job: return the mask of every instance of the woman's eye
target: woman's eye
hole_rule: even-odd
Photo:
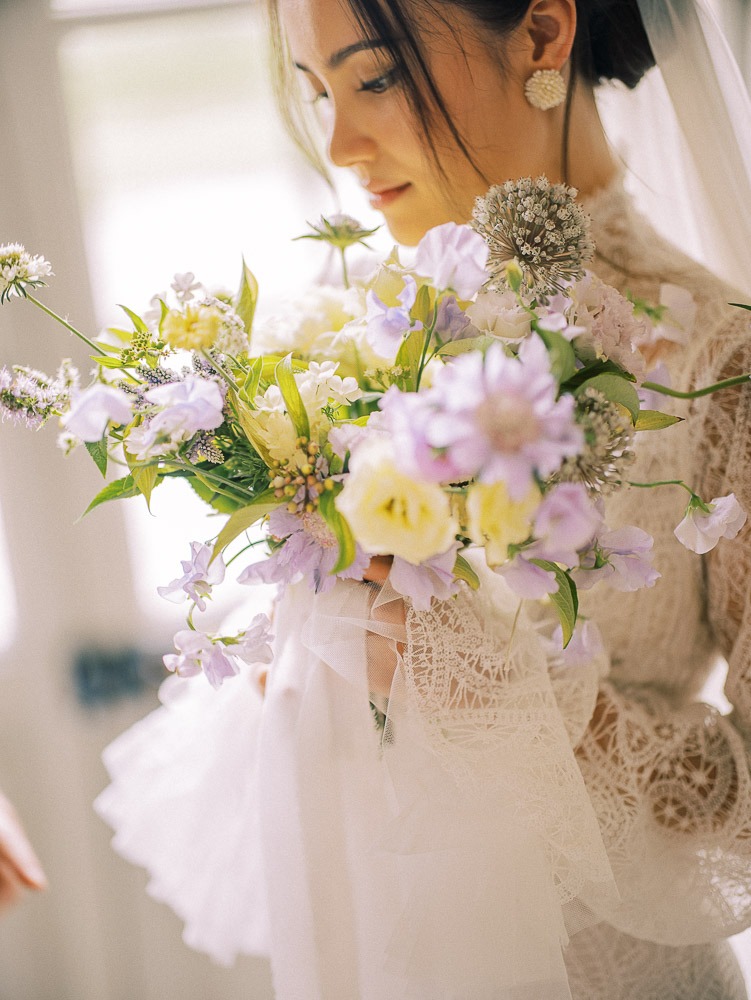
[[[315,105],[328,98],[329,94],[325,91],[320,91],[315,93],[309,100],[309,104]]]
[[[382,94],[393,86],[398,80],[398,70],[394,68],[376,77],[362,83],[358,89],[361,92],[366,92],[378,94]]]

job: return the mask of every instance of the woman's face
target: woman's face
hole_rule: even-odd
[[[414,245],[429,228],[448,221],[467,222],[476,196],[484,193],[489,184],[543,170],[540,158],[549,143],[544,116],[532,111],[523,96],[523,84],[528,74],[529,49],[513,35],[504,41],[504,71],[488,45],[488,31],[464,13],[448,5],[446,23],[434,18],[419,34],[435,82],[451,118],[473,157],[477,170],[459,148],[439,114],[432,138],[445,175],[441,178],[384,48],[361,33],[345,0],[278,0],[280,16],[294,61],[320,111],[327,135],[329,157],[334,164],[352,169],[370,196],[372,206],[382,212],[395,240]]]

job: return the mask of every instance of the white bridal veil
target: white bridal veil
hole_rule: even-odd
[[[598,101],[607,133],[627,167],[626,183],[640,208],[664,235],[745,295],[751,295],[751,100],[725,37],[705,0],[639,0],[640,11],[657,64],[632,92],[612,85],[598,89]]]

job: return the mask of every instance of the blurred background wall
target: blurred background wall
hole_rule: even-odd
[[[315,278],[325,260],[319,246],[290,242],[308,220],[336,207],[332,192],[313,173],[282,132],[269,92],[263,12],[256,3],[142,0],[0,0],[0,243],[17,241],[52,260],[56,275],[43,299],[91,333],[118,320],[117,301],[142,311],[153,294],[166,291],[174,272],[192,271],[207,285],[235,286],[243,253],[261,283],[261,308],[270,311],[285,292]],[[105,744],[155,706],[161,653],[169,650],[181,611],[156,597],[155,588],[173,578],[191,540],[215,533],[187,489],[160,487],[150,516],[140,501],[100,508],[82,521],[78,518],[102,482],[85,453],[62,458],[51,426],[36,434],[5,424],[0,431],[0,785],[16,803],[50,877],[50,888],[0,921],[0,1000],[267,1000],[272,996],[266,963],[246,958],[229,971],[184,948],[178,919],[144,894],[145,875],[118,859],[108,847],[110,832],[94,815],[90,803],[107,781],[99,756]],[[85,374],[90,366],[86,351],[31,306],[15,301],[0,311],[0,363],[23,363],[53,371],[62,355],[72,356]],[[724,0],[720,11],[745,68],[751,60],[750,3]],[[342,206],[369,223],[373,218],[354,184],[341,180]],[[750,946],[739,939],[738,949],[748,957]]]

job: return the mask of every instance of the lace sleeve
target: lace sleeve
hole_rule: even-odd
[[[696,943],[734,933],[751,923],[751,784],[749,748],[751,725],[751,535],[748,525],[734,542],[722,542],[705,559],[706,609],[718,650],[730,664],[726,692],[735,709],[726,717],[704,703],[685,703],[657,686],[602,683],[589,727],[576,753],[597,813],[623,902],[612,923],[632,935],[675,945]],[[746,510],[751,512],[751,391],[744,386],[701,401],[692,415],[695,453],[701,457],[697,487],[706,500],[733,491]],[[751,338],[746,320],[736,316],[698,350],[691,366],[694,384],[703,384],[751,370]]]

